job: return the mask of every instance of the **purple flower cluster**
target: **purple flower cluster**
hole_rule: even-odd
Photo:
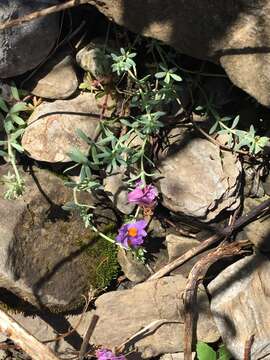
[[[132,247],[136,248],[143,244],[144,240],[144,239],[147,235],[146,231],[144,229],[146,228],[147,224],[145,220],[140,220],[132,223],[124,224],[119,230],[119,232],[116,238],[116,242],[120,244],[124,247],[127,248]]]
[[[96,356],[98,359],[99,360],[126,360],[126,357],[123,355],[117,356],[112,353],[113,352],[107,349],[101,349],[96,351]]]
[[[136,188],[129,193],[128,195],[128,199],[129,203],[134,203],[142,207],[153,207],[156,203],[156,199],[158,195],[158,191],[157,191],[156,187],[151,184],[147,185],[143,185],[141,181],[136,182]]]

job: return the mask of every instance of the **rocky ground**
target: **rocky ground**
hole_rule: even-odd
[[[270,320],[268,316],[270,264],[269,260],[270,204],[269,145],[269,109],[268,52],[253,50],[268,48],[268,26],[264,22],[270,14],[267,4],[239,5],[209,6],[209,22],[205,22],[205,1],[200,4],[156,1],[149,16],[148,2],[138,1],[130,7],[124,2],[95,1],[46,16],[39,16],[23,25],[1,29],[1,23],[62,2],[13,0],[0,7],[0,160],[0,310],[9,314],[26,330],[53,351],[58,359],[111,359],[212,360],[243,360],[270,359]],[[0,359],[29,359],[26,349],[8,331],[1,331]],[[191,33],[191,29],[194,8],[198,22]],[[101,349],[114,352],[106,355],[100,353]],[[38,353],[33,359],[47,359]]]

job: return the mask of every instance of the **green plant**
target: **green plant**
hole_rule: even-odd
[[[199,341],[196,346],[196,353],[198,360],[229,360],[232,358],[230,354],[226,348],[225,345],[221,345],[218,349],[217,352],[212,349],[209,345],[203,342]]]
[[[6,186],[7,190],[5,194],[5,198],[10,199],[14,199],[18,197],[23,194],[24,188],[24,181],[19,172],[16,163],[16,151],[21,153],[24,151],[20,143],[20,138],[24,131],[25,125],[25,120],[22,118],[21,113],[29,110],[27,104],[20,100],[18,89],[14,86],[11,86],[11,90],[13,97],[17,102],[9,108],[7,104],[4,99],[0,97],[0,107],[1,111],[5,114],[3,120],[4,127],[6,134],[6,140],[1,140],[0,143],[4,150],[0,150],[0,156],[4,157],[6,161],[12,165],[13,170],[13,174],[9,172],[7,175],[3,176],[2,180]]]
[[[235,150],[238,150],[244,147],[246,147],[249,153],[256,155],[263,151],[264,147],[269,144],[269,138],[264,136],[263,137],[256,135],[255,130],[253,125],[251,125],[249,131],[240,130],[236,128],[238,124],[240,118],[238,114],[234,119],[230,117],[225,117],[221,118],[216,115],[216,120],[214,124],[209,131],[209,134],[213,134],[215,132],[220,135],[226,135],[227,139],[227,145]],[[228,122],[232,122],[231,126],[228,125]]]
[[[136,55],[136,53],[132,53],[128,50],[123,49],[125,48],[120,48],[120,55],[114,54],[116,53],[111,53],[111,57],[113,61],[112,67],[112,71],[117,73],[118,77],[119,76],[126,72],[130,72],[132,68],[135,72],[136,66],[136,64],[133,59]]]
[[[125,97],[124,101],[128,104],[131,110],[129,116],[114,116],[109,120],[100,119],[99,136],[94,142],[81,130],[77,128],[77,134],[83,141],[89,145],[89,151],[85,154],[78,149],[74,148],[70,150],[69,157],[75,164],[69,170],[73,167],[80,167],[80,176],[77,182],[70,181],[66,184],[74,189],[74,201],[65,207],[79,212],[85,224],[109,242],[114,242],[114,240],[99,232],[94,222],[93,209],[86,204],[80,204],[77,199],[77,191],[84,191],[95,192],[102,190],[102,178],[118,170],[120,166],[125,168],[127,176],[127,183],[131,184],[138,180],[144,184],[153,175],[148,170],[154,168],[154,161],[147,153],[151,147],[154,139],[164,125],[162,120],[166,113],[166,106],[177,100],[177,83],[182,81],[181,77],[176,74],[176,68],[166,68],[162,64],[158,65],[156,73],[149,74],[141,78],[138,77],[135,59],[137,54],[129,49],[120,48],[120,54],[111,53],[112,69],[117,75],[115,87],[116,91],[120,91]],[[135,257],[143,261],[145,258],[144,249],[139,248],[133,251]],[[121,136],[112,128],[117,124],[123,126]],[[138,210],[133,219],[135,220],[138,214]],[[138,145],[133,144],[136,138]],[[124,88],[119,90],[119,86]]]

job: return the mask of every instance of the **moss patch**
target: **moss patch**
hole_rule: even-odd
[[[87,246],[84,241],[79,242],[82,247],[86,246],[84,253],[85,264],[88,270],[89,274],[89,284],[97,290],[102,290],[110,285],[113,280],[117,278],[120,270],[119,264],[117,260],[117,246],[104,239],[97,234],[92,234],[91,239],[91,245]],[[115,225],[108,225],[102,230],[106,235],[114,239],[116,235],[113,231],[115,229]],[[88,241],[89,244],[89,238]]]

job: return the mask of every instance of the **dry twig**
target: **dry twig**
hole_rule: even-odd
[[[120,353],[124,352],[125,348],[129,346],[133,343],[134,343],[140,339],[150,335],[151,333],[155,332],[158,328],[164,324],[171,323],[181,323],[178,321],[173,321],[165,319],[159,319],[161,320],[156,320],[147,325],[130,337],[124,342],[115,348],[116,353]]]
[[[88,3],[88,0],[70,0],[62,4],[54,5],[50,7],[37,11],[31,13],[19,18],[7,21],[3,23],[0,23],[0,30],[8,29],[9,28],[22,25],[25,23],[29,22],[38,18],[46,16],[50,14],[58,12],[77,6]]]
[[[254,333],[245,343],[244,353],[244,357],[243,360],[250,360],[251,350],[252,345],[254,341]]]
[[[158,279],[166,275],[180,266],[185,263],[192,258],[206,250],[217,243],[223,238],[232,235],[233,232],[241,228],[251,222],[255,220],[260,216],[264,215],[267,210],[268,212],[270,205],[270,198],[256,207],[247,214],[242,216],[235,221],[234,224],[228,226],[223,229],[221,229],[218,233],[213,235],[205,240],[199,245],[189,250],[181,256],[170,263],[166,265],[158,271],[153,275],[148,278],[147,281]]]
[[[89,342],[95,327],[99,318],[97,315],[93,315],[86,333],[83,340],[80,350],[79,355],[79,360],[83,360],[84,356],[87,352],[87,348],[89,344]]]
[[[215,249],[197,262],[192,269],[189,275],[186,287],[184,294],[184,360],[192,360],[192,344],[194,332],[193,329],[195,326],[196,321],[194,321],[196,314],[196,308],[197,292],[198,286],[210,266],[217,261],[223,258],[227,258],[245,253],[247,252],[246,247],[251,245],[249,241],[245,241],[243,242],[234,243],[228,244],[224,244]]]
[[[39,341],[14,320],[11,316],[7,315],[4,311],[0,310],[0,331],[8,337],[24,351],[34,360],[59,360],[50,349],[43,344]]]

